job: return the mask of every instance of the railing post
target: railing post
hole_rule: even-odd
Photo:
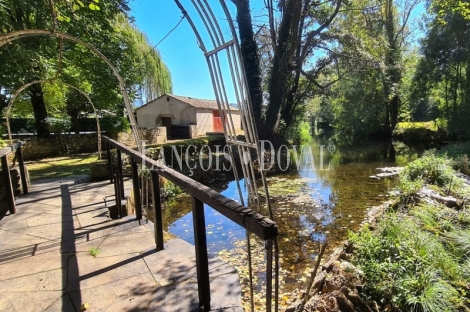
[[[196,255],[197,274],[199,302],[199,308],[205,311],[210,311],[210,287],[208,263],[207,244],[205,223],[204,208],[203,202],[193,196],[192,199],[192,210],[193,216],[194,232]]]
[[[114,166],[114,183],[115,193],[116,207],[118,214],[119,218],[121,218],[123,217],[123,213],[122,209],[120,185],[119,170],[117,166]]]
[[[112,164],[111,153],[110,149],[110,145],[107,141],[106,143],[106,149],[108,165],[109,176],[110,178],[110,183],[113,183],[113,173],[114,175]]]
[[[131,158],[132,177],[133,183],[134,205],[135,203],[136,219],[141,221],[142,217],[142,206],[140,194],[139,176],[137,163],[135,159]]]
[[[23,194],[28,194],[28,183],[27,183],[25,167],[23,157],[21,145],[20,145],[16,151],[16,156],[18,161],[20,172],[21,179],[23,191]]]
[[[162,213],[161,202],[160,191],[159,176],[156,172],[152,171],[151,172],[152,198],[153,207],[154,211],[154,231],[156,246],[156,250],[159,251],[164,249],[164,238],[163,234]]]
[[[121,192],[120,195],[121,198],[124,198],[124,191],[123,172],[123,166],[121,152],[118,148],[117,151],[117,166],[118,174],[120,189]]]
[[[265,242],[265,246],[267,254],[267,260],[266,281],[266,310],[267,312],[271,312],[272,310],[272,294],[273,268],[272,261],[273,263],[273,241],[274,240],[270,239]]]
[[[10,169],[9,168],[7,155],[1,157],[1,164],[4,177],[7,200],[9,205],[9,211],[12,215],[16,213],[16,207],[12,184],[10,173]]]

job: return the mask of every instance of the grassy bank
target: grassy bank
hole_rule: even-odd
[[[393,133],[393,138],[400,141],[414,143],[425,141],[441,141],[446,139],[448,135],[443,129],[439,129],[436,122],[430,121],[432,122],[402,122],[398,123]]]
[[[409,163],[400,176],[399,188],[401,192],[396,204],[373,229],[366,227],[350,236],[356,247],[352,261],[364,271],[366,283],[362,292],[365,298],[376,301],[384,307],[388,305],[399,311],[470,311],[470,221],[469,202],[470,190],[454,169],[456,161],[444,156],[445,150],[438,155],[428,155]],[[457,199],[458,207],[450,208],[419,193],[425,187],[443,197],[452,196]],[[462,157],[461,153],[455,157]]]

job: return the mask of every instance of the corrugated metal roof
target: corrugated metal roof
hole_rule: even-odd
[[[188,97],[169,94],[165,94],[152,101],[141,106],[142,107],[147,105],[163,97],[168,97],[166,96],[172,97],[183,102],[195,107],[213,109],[218,109],[217,102],[214,100],[199,99],[195,98]],[[232,105],[230,106],[231,110],[237,111],[239,110]]]

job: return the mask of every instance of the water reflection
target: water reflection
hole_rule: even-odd
[[[232,249],[234,242],[245,238],[245,230],[240,226],[230,220],[206,204],[204,205],[207,239],[208,249],[209,253],[215,254],[217,252],[224,249]],[[189,197],[183,197],[171,202],[167,205],[168,209],[165,209],[165,219],[172,219],[171,213],[166,210],[177,211],[185,214],[182,216],[175,215],[179,218],[166,224],[168,232],[175,235],[188,242],[194,244],[193,222],[191,208],[191,198]],[[239,195],[235,180],[215,189],[224,195],[239,202]],[[247,193],[245,189],[241,189],[245,200],[247,197]],[[243,185],[243,179],[240,184]]]
[[[310,266],[316,255],[318,241],[328,241],[330,250],[346,239],[349,230],[356,230],[364,217],[364,212],[367,207],[379,204],[385,200],[384,196],[394,185],[394,181],[390,179],[377,180],[369,177],[377,173],[376,168],[380,167],[401,165],[418,156],[420,152],[401,145],[383,144],[367,144],[360,146],[335,146],[335,150],[325,148],[333,144],[327,140],[317,139],[310,145],[316,168],[320,169],[320,146],[324,146],[323,170],[303,170],[268,177],[270,191],[275,218],[279,231],[279,243],[283,267],[289,271],[286,281],[295,282],[306,267]],[[209,207],[205,206],[208,248],[212,254],[224,249],[232,249],[236,240],[245,240],[245,230]],[[169,232],[189,242],[194,244],[191,209],[191,201],[189,197],[170,203],[165,211],[167,224]],[[236,183],[233,181],[216,189],[226,196],[235,199],[239,199]],[[243,190],[245,199],[248,194]]]

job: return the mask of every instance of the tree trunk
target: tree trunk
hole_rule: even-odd
[[[261,74],[260,61],[257,44],[255,40],[253,31],[249,0],[237,0],[237,20],[239,28],[239,32],[241,43],[241,52],[243,60],[251,102],[252,104],[255,122],[259,127],[262,123],[262,106],[263,102],[262,79]]]
[[[395,128],[398,123],[398,117],[399,103],[399,99],[398,95],[395,94],[390,101],[390,124],[391,132],[393,132]]]
[[[45,120],[48,117],[46,107],[44,100],[44,96],[41,84],[35,84],[29,87],[28,86],[29,92],[34,114],[35,122],[37,133],[37,138],[45,138],[50,137],[50,132]]]
[[[397,39],[397,33],[394,9],[395,8],[393,0],[387,0],[386,7],[385,25],[388,43],[388,49],[385,62],[386,68],[387,81],[385,82],[389,85],[384,89],[387,90],[385,94],[387,103],[389,118],[389,125],[387,125],[387,131],[390,136],[392,134],[398,122],[398,115],[400,103],[400,99],[398,94],[397,89],[402,77],[402,73],[399,65],[401,62],[401,51],[396,41]]]
[[[273,137],[279,126],[279,114],[284,107],[288,92],[292,87],[290,81],[292,70],[291,68],[295,53],[296,44],[298,33],[298,29],[302,5],[302,1],[290,0],[286,5],[286,9],[282,18],[278,35],[278,40],[274,55],[273,64],[269,79],[269,105],[266,112],[266,131],[268,136]]]

